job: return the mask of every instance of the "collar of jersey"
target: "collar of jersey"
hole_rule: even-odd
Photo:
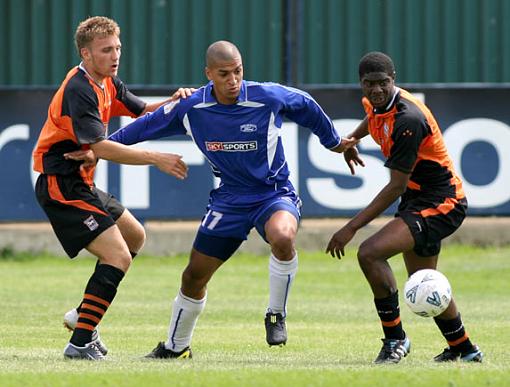
[[[102,89],[104,89],[104,84],[96,82],[92,77],[87,71],[83,65],[83,62],[80,62],[80,64],[78,66],[79,69],[84,72],[84,73],[87,77],[88,78],[95,84]]]
[[[217,101],[212,93],[213,87],[213,82],[211,81],[206,85],[205,89],[203,102],[211,106],[211,105],[218,104],[218,101]],[[238,97],[237,104],[241,102],[245,102],[249,100],[248,99],[246,81],[242,80],[241,88],[240,93]]]
[[[374,114],[381,115],[387,113],[391,111],[400,93],[400,89],[397,87],[394,88],[394,93],[391,99],[388,104],[384,109],[380,109],[374,108],[373,110]]]

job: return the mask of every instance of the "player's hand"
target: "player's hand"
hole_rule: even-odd
[[[348,226],[344,226],[344,227],[337,231],[332,237],[327,247],[326,252],[330,254],[332,257],[336,257],[340,260],[345,254],[344,248],[347,244],[355,235],[355,231]]]
[[[353,137],[342,137],[340,144],[335,147],[330,150],[337,153],[341,153],[353,147],[360,142],[360,140]]]
[[[193,94],[196,90],[195,88],[179,88],[170,98],[171,103],[180,99],[185,99]]]
[[[354,146],[344,152],[344,158],[349,168],[352,175],[355,175],[355,171],[354,166],[360,166],[364,167],[365,166],[364,162],[359,156],[359,152],[355,146]]]
[[[65,159],[79,161],[83,161],[80,166],[80,170],[85,170],[94,167],[97,163],[97,159],[94,153],[91,149],[86,150],[79,150],[71,152],[65,153],[64,156]]]
[[[154,165],[163,172],[173,176],[180,180],[186,179],[187,175],[188,167],[184,162],[181,155],[174,154],[168,153],[160,153],[158,156],[158,160]]]

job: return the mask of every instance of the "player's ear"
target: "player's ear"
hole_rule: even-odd
[[[82,47],[80,50],[80,57],[85,60],[88,60],[90,57],[90,52],[88,48],[86,47]]]
[[[212,80],[211,74],[211,70],[207,67],[205,67],[205,74],[208,80]]]

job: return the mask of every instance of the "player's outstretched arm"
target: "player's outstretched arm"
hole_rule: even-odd
[[[360,140],[369,134],[368,125],[368,118],[366,115],[365,117],[356,128],[349,136],[357,139]]]
[[[390,180],[387,185],[383,188],[369,204],[369,205],[352,218],[348,223],[333,235],[326,249],[326,252],[340,259],[344,254],[344,249],[347,244],[354,236],[358,230],[370,222],[381,214],[405,191],[410,175],[394,169],[390,169]]]
[[[355,166],[365,166],[364,161],[360,158],[358,149],[354,145],[348,149],[344,150],[344,158],[349,168],[352,175],[355,175]],[[368,119],[366,116],[360,123],[357,127],[348,137],[360,140],[369,134],[368,127]]]
[[[108,160],[122,164],[137,165],[154,165],[163,172],[173,176],[179,179],[183,179],[187,177],[188,166],[182,160],[182,156],[175,154],[157,152],[129,147],[122,144],[107,140],[103,140],[90,145],[92,150],[98,158]]]
[[[341,153],[346,151],[350,149],[359,143],[359,139],[357,139],[353,137],[342,137],[340,142],[336,147],[329,149],[332,151],[337,153]]]

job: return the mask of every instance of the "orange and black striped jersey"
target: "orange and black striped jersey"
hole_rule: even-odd
[[[363,98],[362,102],[367,115],[369,132],[376,143],[380,145],[382,152],[386,158],[385,166],[402,172],[411,174],[408,185],[408,189],[459,199],[465,197],[461,180],[454,170],[453,162],[448,154],[439,126],[429,109],[419,100],[404,89],[396,88],[395,94],[385,110],[374,109],[367,98]]]
[[[145,103],[129,91],[118,77],[106,77],[102,85],[98,85],[86,72],[82,66],[77,66],[68,72],[67,76],[54,96],[49,107],[47,119],[42,129],[33,154],[34,164],[34,170],[41,173],[53,175],[67,175],[79,172],[87,183],[92,185],[94,170],[93,167],[85,173],[79,171],[80,162],[64,159],[64,153],[87,148],[92,144],[107,138],[108,123],[111,117],[118,116],[138,117],[145,108]]]

